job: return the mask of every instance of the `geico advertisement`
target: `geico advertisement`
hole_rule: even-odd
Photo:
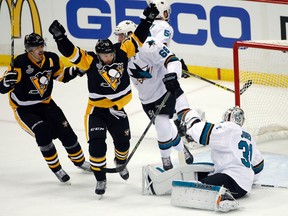
[[[171,46],[172,50],[178,55],[186,59],[189,64],[217,67],[231,67],[232,47],[235,41],[240,40],[278,40],[287,38],[288,6],[276,4],[255,2],[222,0],[214,1],[182,1],[172,0],[171,3],[172,12],[170,18],[170,23],[174,29],[174,34]],[[93,50],[97,39],[102,38],[109,38],[116,43],[116,39],[113,34],[113,30],[117,24],[123,20],[129,19],[137,23],[140,21],[139,16],[147,5],[146,0],[78,0],[60,1],[52,0],[48,1],[34,0],[17,0],[12,7],[12,0],[0,0],[0,12],[1,26],[4,21],[3,28],[8,31],[1,31],[0,40],[0,53],[9,54],[9,47],[11,39],[11,34],[13,34],[15,39],[16,49],[23,46],[23,39],[25,35],[33,31],[43,35],[47,42],[47,47],[53,51],[57,51],[56,46],[48,30],[49,25],[56,19],[60,21],[66,29],[69,37],[73,42],[84,49]],[[13,22],[13,27],[11,31],[10,24],[11,17],[14,17]]]

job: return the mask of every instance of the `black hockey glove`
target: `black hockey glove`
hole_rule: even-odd
[[[18,72],[16,71],[6,71],[4,77],[3,82],[3,84],[6,88],[10,88],[14,86],[17,80],[18,76]]]
[[[180,87],[180,85],[177,79],[177,74],[175,73],[169,73],[165,75],[163,79],[162,79],[164,83],[167,90],[168,92],[169,90],[172,94],[176,92]]]
[[[75,67],[74,70],[77,75],[78,76],[82,77],[86,72],[83,70],[79,68]]]
[[[146,19],[146,20],[148,23],[152,23],[155,19],[158,16],[159,12],[155,4],[153,3],[152,3],[147,7],[146,8],[143,13],[145,15]]]
[[[183,59],[180,60],[182,66],[182,70],[187,71],[188,71],[188,68]],[[180,77],[185,78],[189,78],[190,76],[188,74],[182,73],[182,76]]]
[[[66,31],[62,25],[57,21],[59,20],[54,20],[52,24],[51,24],[49,28],[49,32],[53,35],[53,39],[54,38],[56,42],[61,40],[65,37],[66,37],[65,33]]]

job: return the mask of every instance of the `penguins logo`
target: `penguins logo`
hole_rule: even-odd
[[[33,84],[37,90],[32,92],[31,90],[30,93],[39,93],[42,98],[44,94],[47,89],[47,87],[50,81],[51,77],[51,72],[45,71],[44,72],[40,72],[35,75],[36,76],[30,77],[30,78]]]
[[[105,65],[101,71],[100,69],[100,74],[106,82],[107,83],[101,83],[101,86],[106,87],[110,87],[115,91],[120,83],[120,78],[122,77],[123,71],[123,63],[114,63],[111,65]]]

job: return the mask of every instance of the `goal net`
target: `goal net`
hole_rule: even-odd
[[[233,49],[234,61],[234,74],[235,96],[235,104],[241,107],[245,113],[245,122],[243,126],[245,128],[253,135],[258,142],[262,142],[274,139],[284,138],[288,138],[288,41],[284,40],[280,40],[278,41],[250,41],[236,42]],[[240,92],[240,89],[249,82],[252,83],[249,87]]]

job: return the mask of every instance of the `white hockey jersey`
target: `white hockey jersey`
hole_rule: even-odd
[[[203,121],[193,125],[187,132],[195,141],[201,144],[210,146],[211,150],[211,158],[215,169],[214,173],[225,173],[234,179],[241,188],[248,192],[251,191],[253,182],[257,179],[259,175],[254,175],[259,173],[263,168],[264,163],[263,158],[256,146],[256,142],[248,132],[238,125],[232,122],[223,122],[214,125],[208,122],[203,122]]]
[[[172,39],[174,32],[173,28],[172,27],[167,21],[161,20],[154,20],[152,25],[150,28],[150,32],[152,37],[156,38],[163,43],[169,47],[171,39]]]
[[[164,44],[152,37],[148,37],[139,51],[136,55],[132,57],[128,63],[128,72],[131,78],[132,82],[138,91],[139,98],[142,104],[148,104],[154,102],[163,96],[167,91],[164,84],[162,80],[165,74],[172,72],[176,72],[180,79],[182,70],[180,61],[175,56]]]

